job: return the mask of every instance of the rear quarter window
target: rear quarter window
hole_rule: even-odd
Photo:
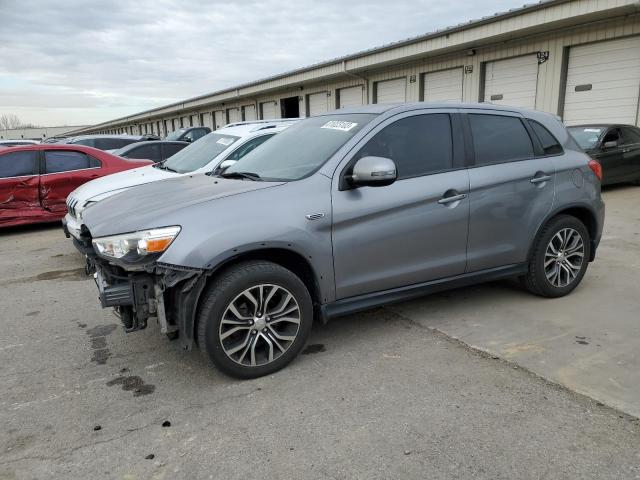
[[[563,153],[563,149],[558,141],[549,130],[540,123],[534,120],[528,119],[529,123],[540,143],[542,147],[544,155],[555,155]]]

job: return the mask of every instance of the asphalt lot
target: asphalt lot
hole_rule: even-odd
[[[358,314],[314,329],[306,353],[282,372],[256,380],[240,381],[224,377],[205,363],[198,350],[186,353],[160,335],[153,324],[146,331],[125,335],[110,312],[99,309],[94,282],[83,275],[82,260],[57,226],[22,228],[0,234],[0,317],[4,326],[0,344],[0,479],[89,478],[141,479],[146,478],[368,478],[640,478],[640,426],[637,419],[603,404],[615,405],[633,414],[638,407],[637,311],[640,304],[638,268],[640,188],[620,187],[606,192],[608,220],[599,259],[592,265],[582,286],[568,298],[550,301],[534,298],[505,282],[455,291],[394,307]],[[608,386],[612,374],[621,391]],[[569,386],[565,389],[540,377]],[[588,393],[593,399],[572,390]]]

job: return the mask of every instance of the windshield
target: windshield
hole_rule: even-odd
[[[172,132],[167,135],[164,140],[169,141],[173,141],[177,140],[184,134],[185,130],[186,129],[180,129]]]
[[[166,169],[180,173],[187,173],[200,168],[206,165],[222,152],[228,148],[240,138],[236,136],[224,135],[215,132],[207,135],[186,147],[165,161],[162,165]]]
[[[275,136],[259,148],[252,151],[242,158],[236,163],[225,170],[225,176],[235,173],[250,173],[259,175],[260,179],[270,181],[289,181],[301,179],[312,173],[325,163],[335,152],[376,116],[372,114],[337,114],[310,118],[297,123]]]
[[[571,135],[578,144],[583,150],[587,150],[595,148],[602,133],[605,128],[599,127],[571,127],[567,129]]]

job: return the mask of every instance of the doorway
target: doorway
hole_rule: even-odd
[[[296,118],[300,116],[299,100],[298,96],[291,97],[280,99],[281,111],[281,118]]]

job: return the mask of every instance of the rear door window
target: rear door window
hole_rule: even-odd
[[[0,178],[5,178],[25,176],[32,176],[38,174],[37,163],[37,151],[20,151],[18,152],[13,152],[0,155]]]
[[[640,129],[638,129],[627,127],[623,127],[622,130],[623,140],[623,144],[626,145],[640,144]]]
[[[159,144],[144,144],[132,149],[126,154],[125,153],[126,158],[137,159],[148,159],[157,162],[161,160],[161,148]]]
[[[81,152],[74,151],[54,150],[45,151],[45,173],[56,173],[91,168],[100,166],[98,161]]]
[[[532,142],[522,121],[517,117],[487,114],[468,114],[475,154],[475,165],[487,165],[534,158],[534,153]]]
[[[178,152],[183,149],[186,145],[182,144],[176,144],[166,143],[163,145],[164,151],[163,158],[165,159],[170,157]]]
[[[398,179],[410,178],[448,170],[452,168],[453,159],[452,142],[452,128],[449,114],[429,114],[412,116],[401,119],[385,127],[368,141],[355,157],[357,159],[367,156],[378,156],[392,159],[396,164]]]

